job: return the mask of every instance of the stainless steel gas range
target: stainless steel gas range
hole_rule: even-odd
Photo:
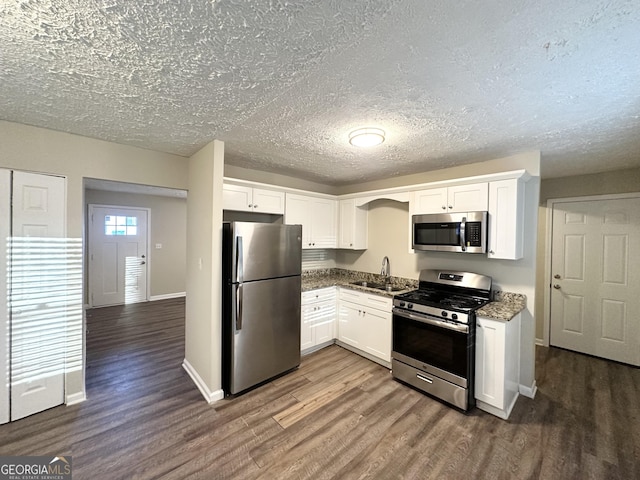
[[[475,311],[490,301],[492,281],[491,277],[468,272],[429,270],[421,270],[418,289],[394,297],[393,310],[392,374],[397,379],[462,410],[467,411],[475,405],[474,390],[475,348]]]

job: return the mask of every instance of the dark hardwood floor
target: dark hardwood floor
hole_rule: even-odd
[[[539,390],[535,400],[520,397],[508,422],[475,409],[467,416],[392,380],[388,370],[335,345],[304,357],[300,369],[238,398],[207,405],[181,366],[184,354],[184,300],[171,300],[98,309],[89,312],[87,346],[87,401],[74,406],[61,406],[0,427],[0,455],[73,455],[74,479],[191,478],[214,479],[603,479],[640,479],[640,369],[556,349],[538,348],[536,372]]]

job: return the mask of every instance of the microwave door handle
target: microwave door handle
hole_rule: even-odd
[[[462,220],[460,224],[460,245],[462,252],[466,251],[466,217],[462,217]]]

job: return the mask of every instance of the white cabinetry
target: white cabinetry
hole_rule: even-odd
[[[525,183],[520,179],[507,179],[489,183],[489,220],[488,257],[494,259],[519,259],[523,257],[524,201]]]
[[[329,287],[302,293],[301,316],[301,351],[306,352],[320,348],[333,342],[335,338],[336,310],[336,287]]]
[[[519,373],[520,317],[520,313],[508,322],[495,320],[483,317],[477,317],[476,342],[475,397],[477,407],[499,417],[504,419],[508,418],[519,394]]]
[[[488,184],[484,183],[472,184],[460,185],[422,190],[414,192],[412,210],[412,214],[424,214],[458,212],[477,211],[488,210]]]
[[[358,250],[367,248],[368,232],[367,233],[368,223],[368,207],[365,205],[360,207],[356,206],[355,199],[339,200],[339,233],[338,248],[347,249],[354,249]]]
[[[228,210],[274,214],[284,214],[285,206],[285,196],[284,192],[275,190],[256,188],[250,186],[225,183],[223,186],[223,209]]]
[[[302,249],[337,248],[337,201],[333,199],[307,196],[287,193],[286,197],[285,220],[285,224],[302,224],[303,236]]]
[[[354,347],[358,353],[363,353],[369,358],[386,366],[390,365],[391,358],[392,304],[392,299],[389,297],[361,292],[345,288],[340,288],[338,306],[338,340],[347,346]]]

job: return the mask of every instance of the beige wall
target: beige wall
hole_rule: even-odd
[[[112,206],[124,206],[150,209],[149,228],[149,244],[150,248],[148,254],[150,294],[152,298],[160,296],[184,293],[186,289],[186,238],[187,204],[186,198],[104,191],[87,189],[85,193],[85,199],[86,205],[92,204]],[[161,249],[154,248],[157,243],[162,245]]]
[[[381,189],[406,186],[452,179],[524,169],[528,171],[532,176],[540,176],[540,151],[531,151],[497,159],[461,166],[430,171],[412,175],[391,177],[383,180],[351,185],[336,188],[332,193],[340,195]]]
[[[222,308],[221,295],[222,272],[221,261],[222,239],[222,196],[224,153],[224,143],[215,140],[203,148],[189,159],[189,165],[187,231],[187,283],[185,349],[185,366],[205,397],[210,401],[222,398],[221,381],[221,314]]]
[[[0,167],[10,169],[61,175],[67,177],[67,236],[74,238],[82,238],[84,229],[83,177],[86,177],[183,189],[187,189],[188,160],[182,157],[88,138],[4,121],[0,121]],[[66,374],[66,398],[81,396],[84,392],[84,359],[81,370],[74,370]],[[81,340],[84,346],[84,327],[81,332],[74,332],[72,336]]]
[[[243,168],[230,165],[224,165],[224,176],[227,177],[267,184],[272,185],[321,193],[331,194],[335,194],[337,188],[326,185],[297,178],[279,174],[257,170]]]
[[[542,180],[540,190],[539,224],[537,232],[538,242],[536,289],[536,337],[539,341],[543,341],[544,321],[544,299],[545,291],[548,287],[549,281],[545,279],[545,265],[546,259],[545,254],[548,234],[547,227],[547,200],[554,199],[598,195],[630,193],[640,192],[640,168],[636,168],[595,174],[583,175]]]

